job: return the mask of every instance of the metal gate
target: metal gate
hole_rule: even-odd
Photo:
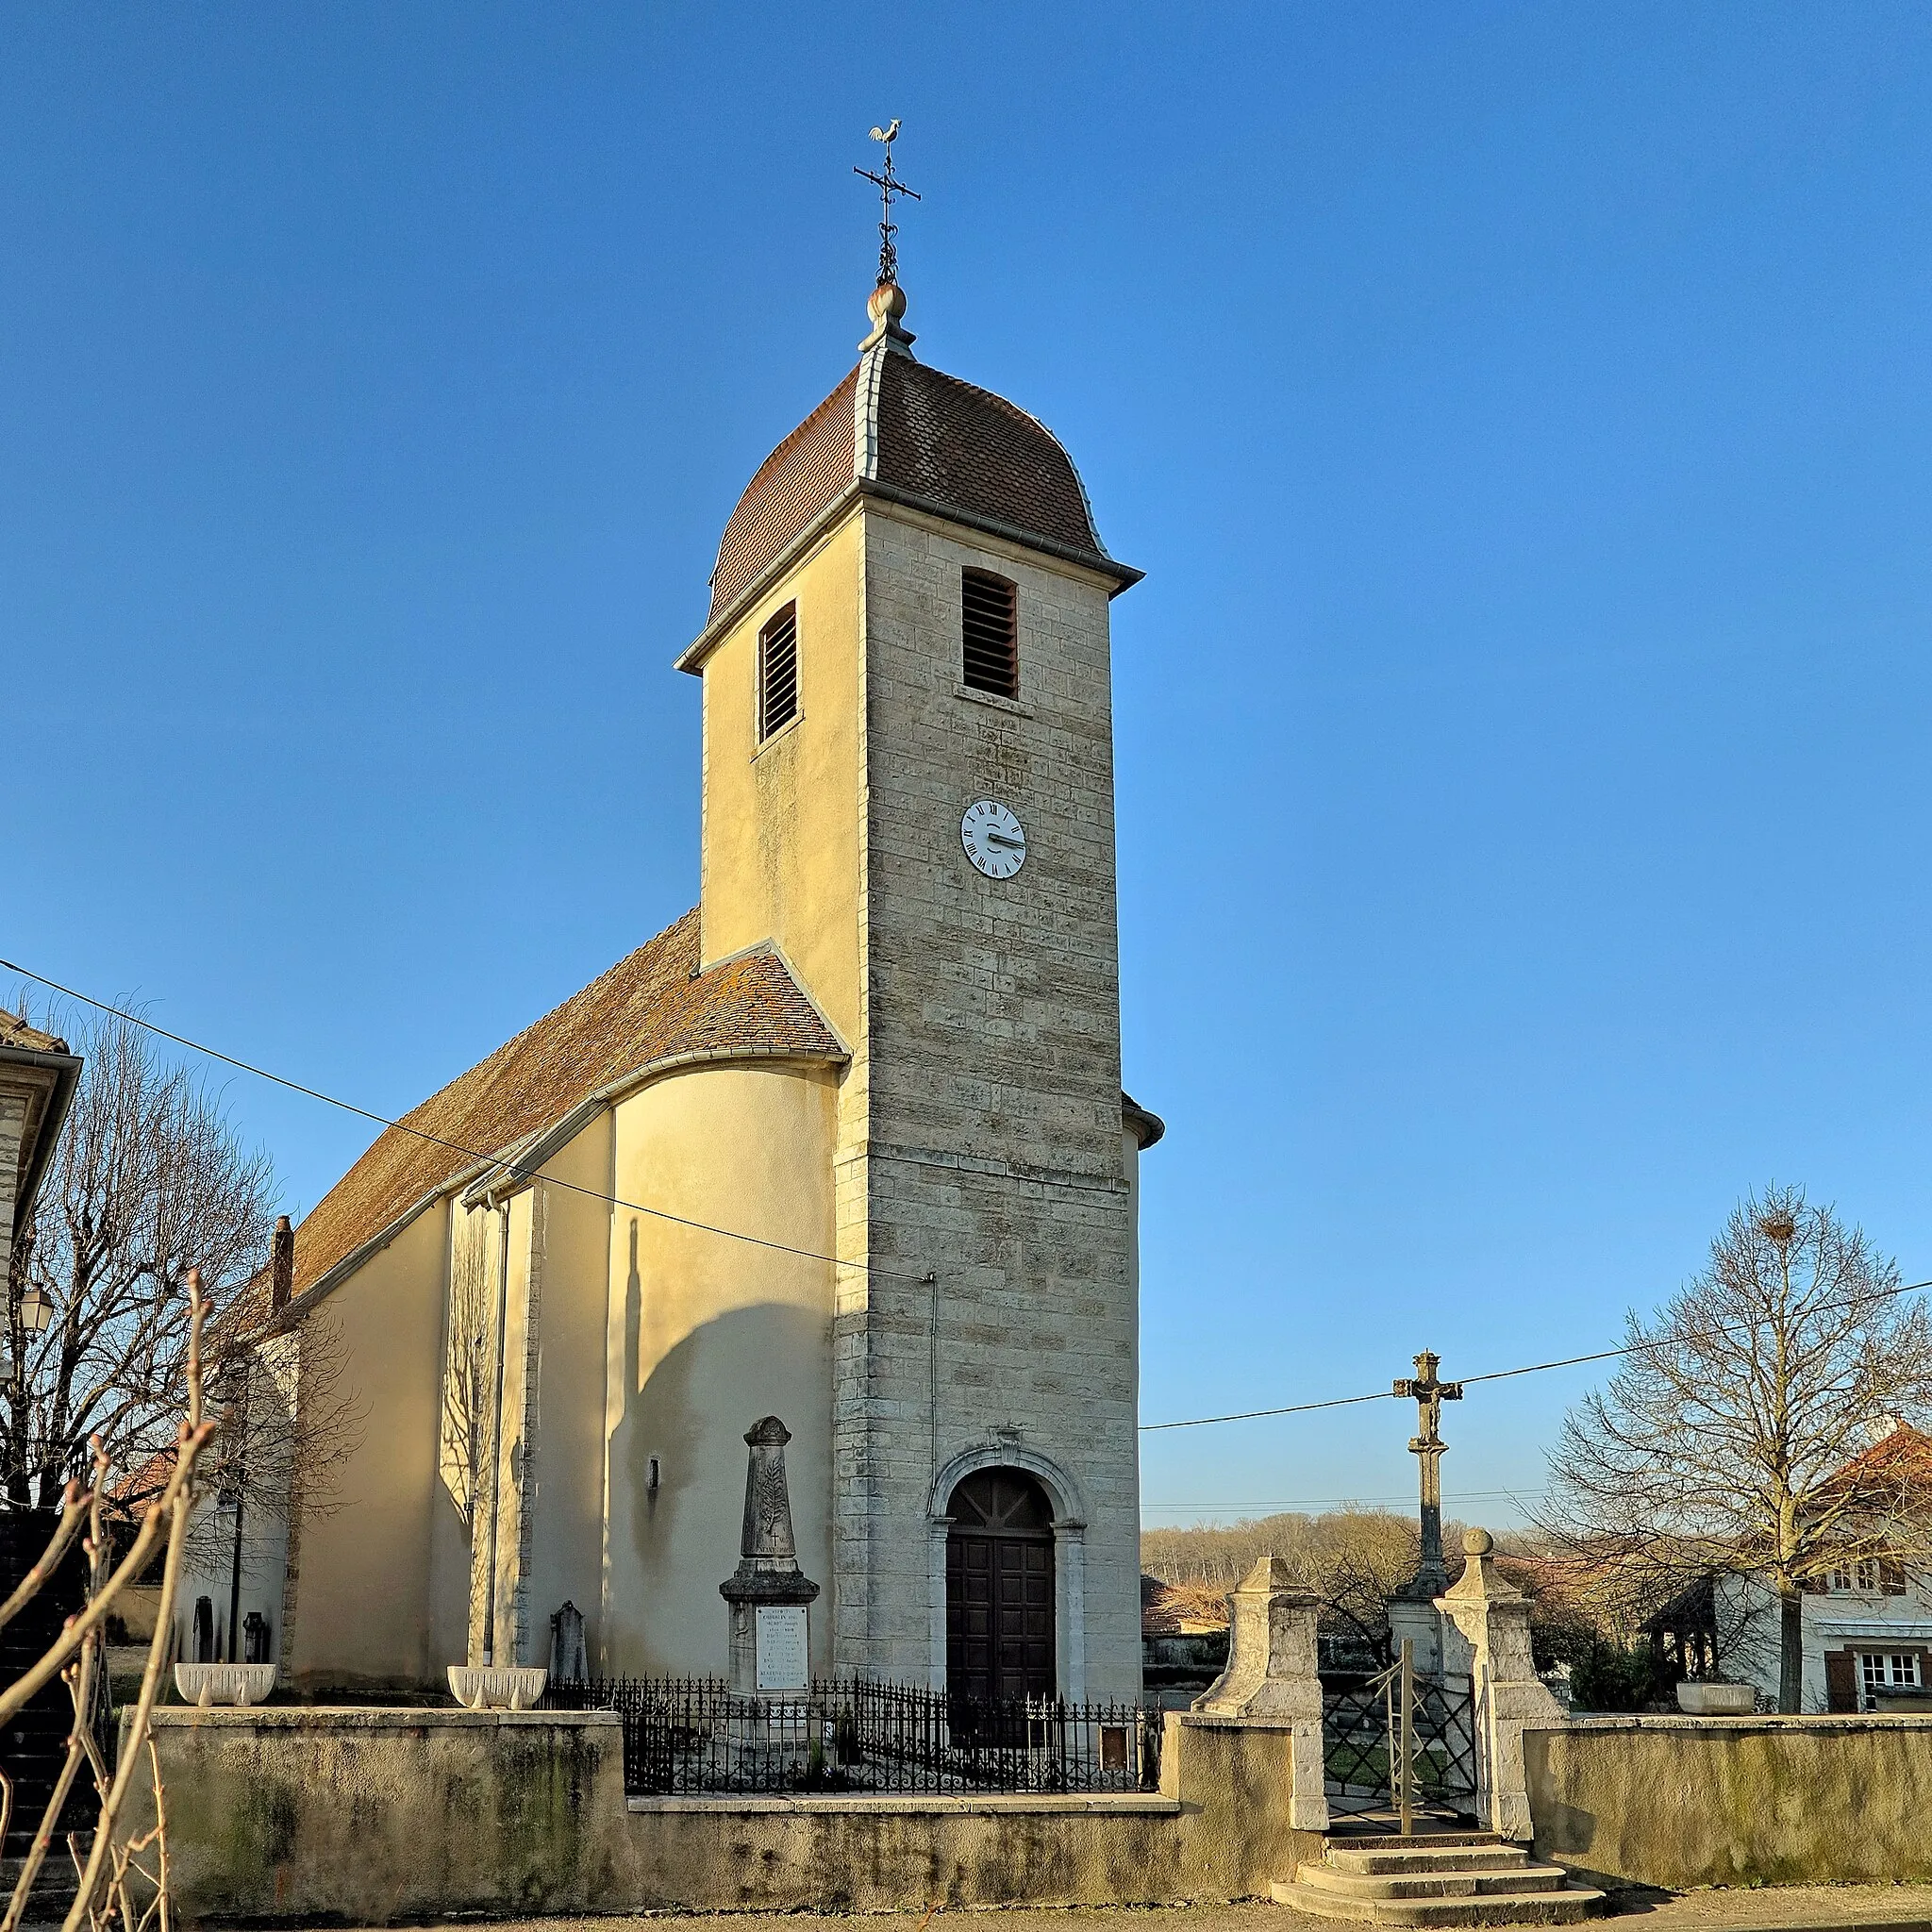
[[[1398,1661],[1373,1674],[1326,1677],[1323,1686],[1325,1790],[1331,1817],[1391,1815],[1407,1833],[1418,1817],[1466,1819],[1474,1815],[1476,1797],[1474,1700],[1470,1678],[1418,1673],[1414,1668],[1411,1643],[1405,1640]]]

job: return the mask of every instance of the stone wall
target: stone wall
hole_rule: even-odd
[[[1582,1719],[1557,1729],[1525,1732],[1524,1752],[1537,1853],[1599,1883],[1669,1887],[1932,1882],[1932,1717],[1824,1717],[1710,1719],[1636,1717]]]
[[[270,1707],[248,1710],[168,1708],[156,1713],[156,1740],[167,1790],[176,1909],[183,1919],[388,1924],[436,1916],[632,1912],[646,1908],[874,1910],[1005,1904],[1147,1904],[1259,1895],[1321,1843],[1289,1825],[1292,1765],[1288,1726],[1170,1716],[1160,1794],[1090,1797],[625,1799],[620,1725],[614,1715]]]

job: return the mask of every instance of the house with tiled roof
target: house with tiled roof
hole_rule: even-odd
[[[1838,1529],[1806,1580],[1801,1604],[1803,1710],[1833,1714],[1899,1708],[1932,1713],[1932,1437],[1902,1421],[1844,1465],[1815,1498]],[[1762,1707],[1776,1708],[1779,1669],[1779,1602],[1770,1583],[1749,1574],[1702,1577],[1674,1596],[1645,1626],[1671,1667],[1692,1678],[1717,1676],[1756,1686]]]
[[[987,1693],[1126,1697],[1139,1691],[1137,1163],[1162,1125],[1122,1091],[1108,604],[1140,575],[1108,554],[1066,449],[1026,410],[915,358],[901,290],[881,282],[857,361],[757,471],[723,534],[705,626],[675,664],[703,682],[701,904],[385,1131],[294,1231],[292,1262],[263,1320],[297,1349],[326,1333],[365,1422],[330,1485],[254,1531],[232,1614],[208,1583],[216,1625],[253,1614],[284,1683],[307,1692],[436,1689],[450,1665],[545,1665],[577,1615],[592,1672],[723,1674],[730,1664],[724,1583],[771,1502],[747,1503],[748,1456],[782,1449],[793,1545],[796,1669],[864,1673]]]

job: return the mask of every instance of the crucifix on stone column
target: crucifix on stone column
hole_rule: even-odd
[[[1413,1398],[1418,1405],[1419,1427],[1408,1447],[1420,1461],[1420,1498],[1421,1555],[1417,1573],[1403,1593],[1430,1601],[1447,1589],[1448,1577],[1442,1546],[1440,1464],[1446,1448],[1440,1432],[1442,1401],[1462,1399],[1462,1384],[1439,1380],[1440,1357],[1426,1350],[1414,1357],[1415,1377],[1396,1379],[1391,1390],[1396,1398]]]

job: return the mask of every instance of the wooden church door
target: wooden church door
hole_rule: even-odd
[[[999,1467],[969,1475],[953,1491],[946,1513],[953,1519],[947,1541],[947,1685],[950,1692],[981,1701],[1052,1696],[1057,1689],[1054,1553],[1051,1507],[1040,1484],[1023,1472]]]

